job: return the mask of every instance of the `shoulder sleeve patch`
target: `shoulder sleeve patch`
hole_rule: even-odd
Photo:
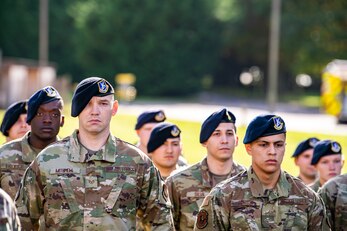
[[[200,210],[197,216],[196,225],[196,226],[198,229],[202,229],[206,227],[208,223],[208,213],[205,209],[201,209],[203,210]]]

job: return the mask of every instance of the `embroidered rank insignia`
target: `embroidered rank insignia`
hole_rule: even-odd
[[[101,93],[107,93],[107,92],[109,88],[109,87],[105,80],[102,80],[98,82],[98,86],[100,94]]]
[[[202,229],[205,228],[208,224],[208,212],[206,210],[202,209],[203,210],[200,210],[197,216],[196,225],[196,226],[198,229]]]
[[[163,112],[159,111],[161,112],[159,112],[156,114],[154,119],[159,122],[161,122],[165,120],[165,116]]]
[[[51,87],[50,86],[43,89],[47,94],[47,96],[52,97],[56,97],[57,96],[57,92]]]
[[[274,117],[273,118],[274,124],[274,128],[277,130],[281,130],[283,127],[283,122],[281,118],[276,116]]]

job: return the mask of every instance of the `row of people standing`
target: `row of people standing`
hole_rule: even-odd
[[[143,224],[144,229],[161,227],[168,230],[172,229],[170,204],[165,195],[159,172],[145,156],[130,145],[110,135],[109,124],[112,116],[116,114],[118,104],[113,99],[113,87],[106,81],[99,78],[90,78],[80,82],[75,91],[72,104],[72,116],[79,116],[79,129],[71,136],[48,147],[32,163],[25,174],[17,200],[18,212],[25,223],[24,227],[37,227],[43,215],[42,225],[49,229],[60,229],[76,227],[82,227],[86,229],[103,228],[107,230],[115,227],[126,230],[136,229],[136,220]],[[238,207],[239,214],[248,214],[248,218],[239,224],[243,227],[257,225],[262,228],[295,227],[324,228],[324,212],[319,212],[321,207],[320,200],[308,193],[302,200],[291,199],[297,192],[294,186],[291,192],[286,186],[290,185],[302,186],[282,171],[280,167],[284,153],[286,127],[282,119],[274,115],[258,116],[248,127],[244,141],[247,151],[252,157],[252,166],[245,172],[245,168],[233,162],[232,155],[238,141],[235,124],[236,118],[231,112],[223,109],[209,116],[202,125],[199,142],[206,148],[207,157],[199,163],[176,172],[167,178],[169,197],[172,201],[174,222],[177,229],[186,230],[184,224],[189,224],[191,229],[195,223],[197,229],[221,229],[226,227],[224,214],[219,221],[214,214],[221,214],[221,208],[213,208],[212,205],[216,200],[208,201],[215,189],[211,190],[217,183],[227,179],[223,184],[236,191],[238,186],[243,194],[231,199]],[[167,139],[179,139],[180,129],[173,124],[163,123],[156,126],[153,130],[147,146],[147,151],[153,155],[163,144],[167,145]],[[308,222],[296,222],[287,213],[293,206],[298,208],[299,218]],[[308,217],[300,210],[303,201],[311,203],[309,208],[313,215]],[[53,113],[39,111],[32,113],[36,116],[55,117]],[[238,176],[244,185],[231,186]],[[280,213],[274,212],[276,203],[283,205]],[[198,214],[199,207],[206,196],[204,205],[212,207],[202,208]],[[258,209],[263,206],[267,211],[261,211],[260,218],[252,215],[259,215]],[[44,89],[44,96],[48,96],[53,88]],[[273,182],[264,180],[264,176],[273,176]],[[248,192],[259,191],[253,199]],[[284,224],[281,219],[286,218],[294,221]],[[141,206],[137,207],[133,202],[141,199]],[[142,196],[137,194],[135,188],[141,188]],[[227,229],[240,227],[237,222]],[[247,179],[254,183],[247,189]],[[141,165],[142,172],[134,171]],[[243,196],[248,196],[248,203],[242,204],[246,200]],[[132,185],[140,180],[143,184]],[[275,157],[265,161],[267,156]],[[261,192],[261,200],[256,201]],[[229,226],[233,217],[229,217]],[[271,188],[264,187],[269,183]],[[268,173],[269,167],[273,174]],[[278,194],[284,193],[281,198]],[[44,131],[51,130],[46,127]],[[292,206],[287,204],[292,201]],[[227,195],[224,191],[221,195]]]

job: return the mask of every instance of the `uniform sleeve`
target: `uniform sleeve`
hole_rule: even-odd
[[[217,187],[212,190],[208,196],[206,196],[200,208],[194,227],[194,231],[207,230],[230,230],[229,223],[229,209],[224,200],[220,190],[218,187]]]
[[[325,204],[327,217],[332,228],[336,227],[335,226],[335,207],[336,201],[337,189],[335,184],[325,184],[318,192],[319,196],[321,197],[324,203]]]
[[[173,177],[168,177],[165,183],[168,189],[168,191],[169,199],[172,205],[172,211],[173,219],[176,230],[179,230],[180,218],[180,201],[179,196],[174,183]]]
[[[141,187],[140,209],[138,213],[142,223],[146,230],[174,230],[171,208],[171,204],[168,199],[168,194],[167,189],[157,169],[152,165],[145,167],[145,173],[143,183]]]
[[[308,230],[314,231],[317,230],[330,230],[330,224],[328,220],[326,215],[326,211],[323,200],[315,192],[314,196],[315,195],[312,205],[312,206],[309,212]]]
[[[42,185],[37,164],[34,160],[31,165],[27,169],[22,180],[17,196],[15,201],[19,218],[22,226],[22,230],[37,230],[39,225],[39,219],[43,212],[43,200],[44,202],[43,194]]]

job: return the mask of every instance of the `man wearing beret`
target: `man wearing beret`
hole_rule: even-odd
[[[238,142],[235,123],[236,119],[234,115],[225,108],[211,114],[202,124],[200,135],[200,143],[206,148],[207,156],[200,162],[181,171],[179,170],[167,178],[166,183],[169,189],[169,194],[173,207],[173,214],[176,230],[193,230],[197,212],[204,198],[216,184],[237,174],[246,169],[233,161],[233,154]]]
[[[142,151],[147,154],[147,145],[152,129],[159,123],[163,122],[167,119],[163,110],[152,110],[150,111],[146,111],[142,113],[138,116],[137,121],[135,126],[135,130],[139,139],[138,143],[135,145]]]
[[[158,169],[164,181],[174,170],[179,168],[177,165],[178,159],[182,151],[182,147],[180,135],[181,131],[176,124],[169,123],[164,122],[156,125],[151,132],[149,140],[147,146],[148,152],[152,158],[153,163]]]
[[[6,138],[6,142],[8,142],[15,139],[23,137],[30,129],[30,125],[28,125],[26,121],[27,115],[27,100],[23,100],[25,101],[19,101],[12,104],[8,107],[3,118],[0,129],[2,133]]]
[[[147,146],[150,136],[151,132],[155,126],[159,123],[163,122],[166,120],[166,116],[163,110],[149,110],[151,111],[146,111],[142,113],[138,116],[137,121],[135,127],[136,132],[139,139],[138,143],[135,145],[142,151],[148,155],[151,159],[151,155],[152,154],[148,153]],[[187,162],[182,155],[180,155],[178,161],[178,165],[181,166],[188,166]]]
[[[340,175],[344,162],[341,145],[337,142],[332,140],[323,140],[318,142],[314,148],[311,164],[315,167],[318,172],[319,177],[315,182],[309,185],[315,192],[318,192],[319,188],[323,186],[325,182],[334,177]]]
[[[43,229],[52,230],[136,230],[137,221],[141,222],[146,229],[153,230],[169,230],[173,228],[170,204],[165,197],[164,184],[160,179],[160,175],[150,159],[136,147],[113,136],[110,132],[110,121],[117,111],[118,103],[114,98],[114,89],[110,83],[103,78],[91,77],[85,79],[78,84],[73,95],[71,109],[71,117],[78,117],[79,127],[69,136],[43,150],[27,170],[16,200],[19,215],[24,230],[30,230],[39,226],[38,218],[43,215],[45,219]]]
[[[343,174],[330,179],[320,188],[318,192],[325,204],[329,221],[331,225],[332,230],[346,230],[347,226],[347,174]]]
[[[26,169],[38,154],[42,150],[46,147],[59,139],[57,135],[58,135],[60,128],[64,123],[64,116],[62,115],[63,105],[63,101],[57,90],[51,86],[47,86],[37,91],[29,98],[26,122],[31,125],[31,131],[27,133],[20,139],[11,141],[0,147],[0,176],[1,188],[5,191],[14,199],[22,178]]]
[[[324,205],[320,197],[310,189],[300,180],[281,170],[281,165],[285,151],[286,139],[286,129],[285,124],[281,117],[274,115],[260,115],[251,121],[247,128],[243,142],[246,150],[252,159],[252,164],[249,169],[223,182],[212,189],[209,195],[205,198],[198,214],[195,226],[195,230],[313,230],[329,230],[325,218],[326,214]]]
[[[299,167],[299,174],[298,178],[302,180],[306,185],[313,183],[315,181],[317,174],[317,172],[315,168],[311,163],[312,158],[313,154],[313,149],[315,145],[319,140],[315,137],[311,137],[301,142],[297,147],[292,156],[294,158],[295,164],[295,165]]]

